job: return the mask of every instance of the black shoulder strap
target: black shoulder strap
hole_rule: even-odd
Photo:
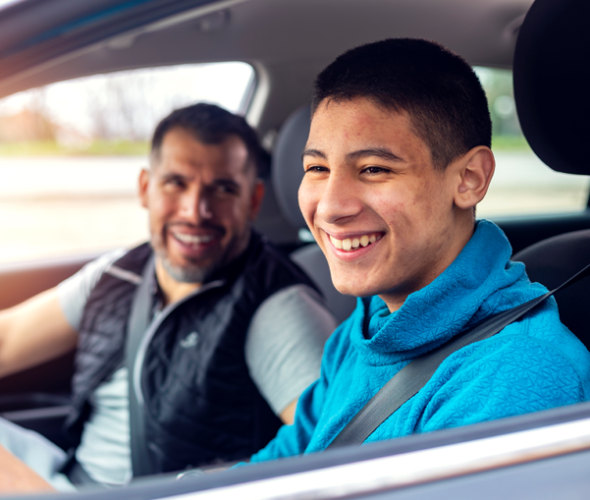
[[[471,343],[493,336],[509,324],[519,319],[550,296],[562,289],[590,274],[590,263],[556,288],[537,298],[488,318],[467,332],[453,339],[435,350],[413,360],[405,366],[384,385],[348,423],[330,444],[327,448],[352,444],[360,444],[387,418],[392,414],[404,403],[418,392],[431,377],[444,359],[457,350]]]
[[[147,330],[152,318],[152,305],[151,274],[154,268],[154,262],[153,257],[147,261],[142,274],[142,279],[137,289],[132,304],[128,324],[125,354],[128,377],[129,413],[131,460],[134,476],[145,475],[149,470],[146,454],[143,447],[144,425],[142,413],[139,407],[138,400],[134,385],[134,366],[137,352],[141,341]]]

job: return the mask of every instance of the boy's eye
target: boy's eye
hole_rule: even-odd
[[[312,165],[305,168],[305,173],[314,173],[327,172],[328,168],[324,166],[318,165]]]
[[[363,169],[364,174],[365,173],[372,174],[377,174],[381,173],[388,172],[388,169],[382,168],[384,167],[374,166],[368,166]]]

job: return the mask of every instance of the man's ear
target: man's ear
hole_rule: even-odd
[[[459,177],[459,182],[456,189],[454,200],[456,206],[463,209],[475,207],[484,197],[487,191],[495,169],[495,160],[492,152],[487,146],[477,146],[461,157],[457,166]]]
[[[253,220],[257,217],[261,207],[264,196],[265,190],[265,186],[263,181],[256,178],[252,194],[251,203],[251,219]]]
[[[142,168],[139,175],[138,182],[138,191],[140,202],[142,207],[148,208],[148,193],[147,195],[148,190],[150,175],[148,168]]]

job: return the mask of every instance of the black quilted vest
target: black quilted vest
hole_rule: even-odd
[[[244,354],[245,338],[250,321],[258,306],[268,297],[281,288],[298,283],[314,286],[300,269],[254,233],[247,251],[219,276],[212,276],[199,292],[180,302],[158,325],[144,350],[141,377],[145,434],[145,450],[152,473],[175,471],[206,464],[243,459],[260,449],[273,437],[281,423],[259,392],[249,375]],[[82,428],[91,410],[88,400],[90,394],[123,363],[127,323],[135,290],[144,266],[152,254],[149,244],[144,244],[130,251],[111,266],[124,272],[105,272],[91,293],[82,319],[73,386],[73,412],[68,423],[75,447],[79,442]]]

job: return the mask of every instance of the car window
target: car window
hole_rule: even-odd
[[[514,101],[511,71],[488,68],[476,67],[476,71],[487,93],[493,126],[493,141],[492,145],[496,159],[496,171],[487,195],[478,207],[478,216],[487,217],[581,211],[587,207],[590,188],[590,177],[560,173],[549,169],[531,150],[523,136],[519,125]]]
[[[198,101],[215,103],[235,112],[244,111],[255,80],[253,68],[245,63],[233,62],[138,70],[76,79],[22,92],[0,100],[0,226],[3,232],[3,243],[0,247],[0,263],[98,251],[133,244],[147,238],[147,218],[137,199],[136,191],[138,171],[146,165],[149,139],[157,122],[174,108]]]
[[[22,0],[0,0],[0,10],[5,8],[12,4],[18,3],[18,2]]]

